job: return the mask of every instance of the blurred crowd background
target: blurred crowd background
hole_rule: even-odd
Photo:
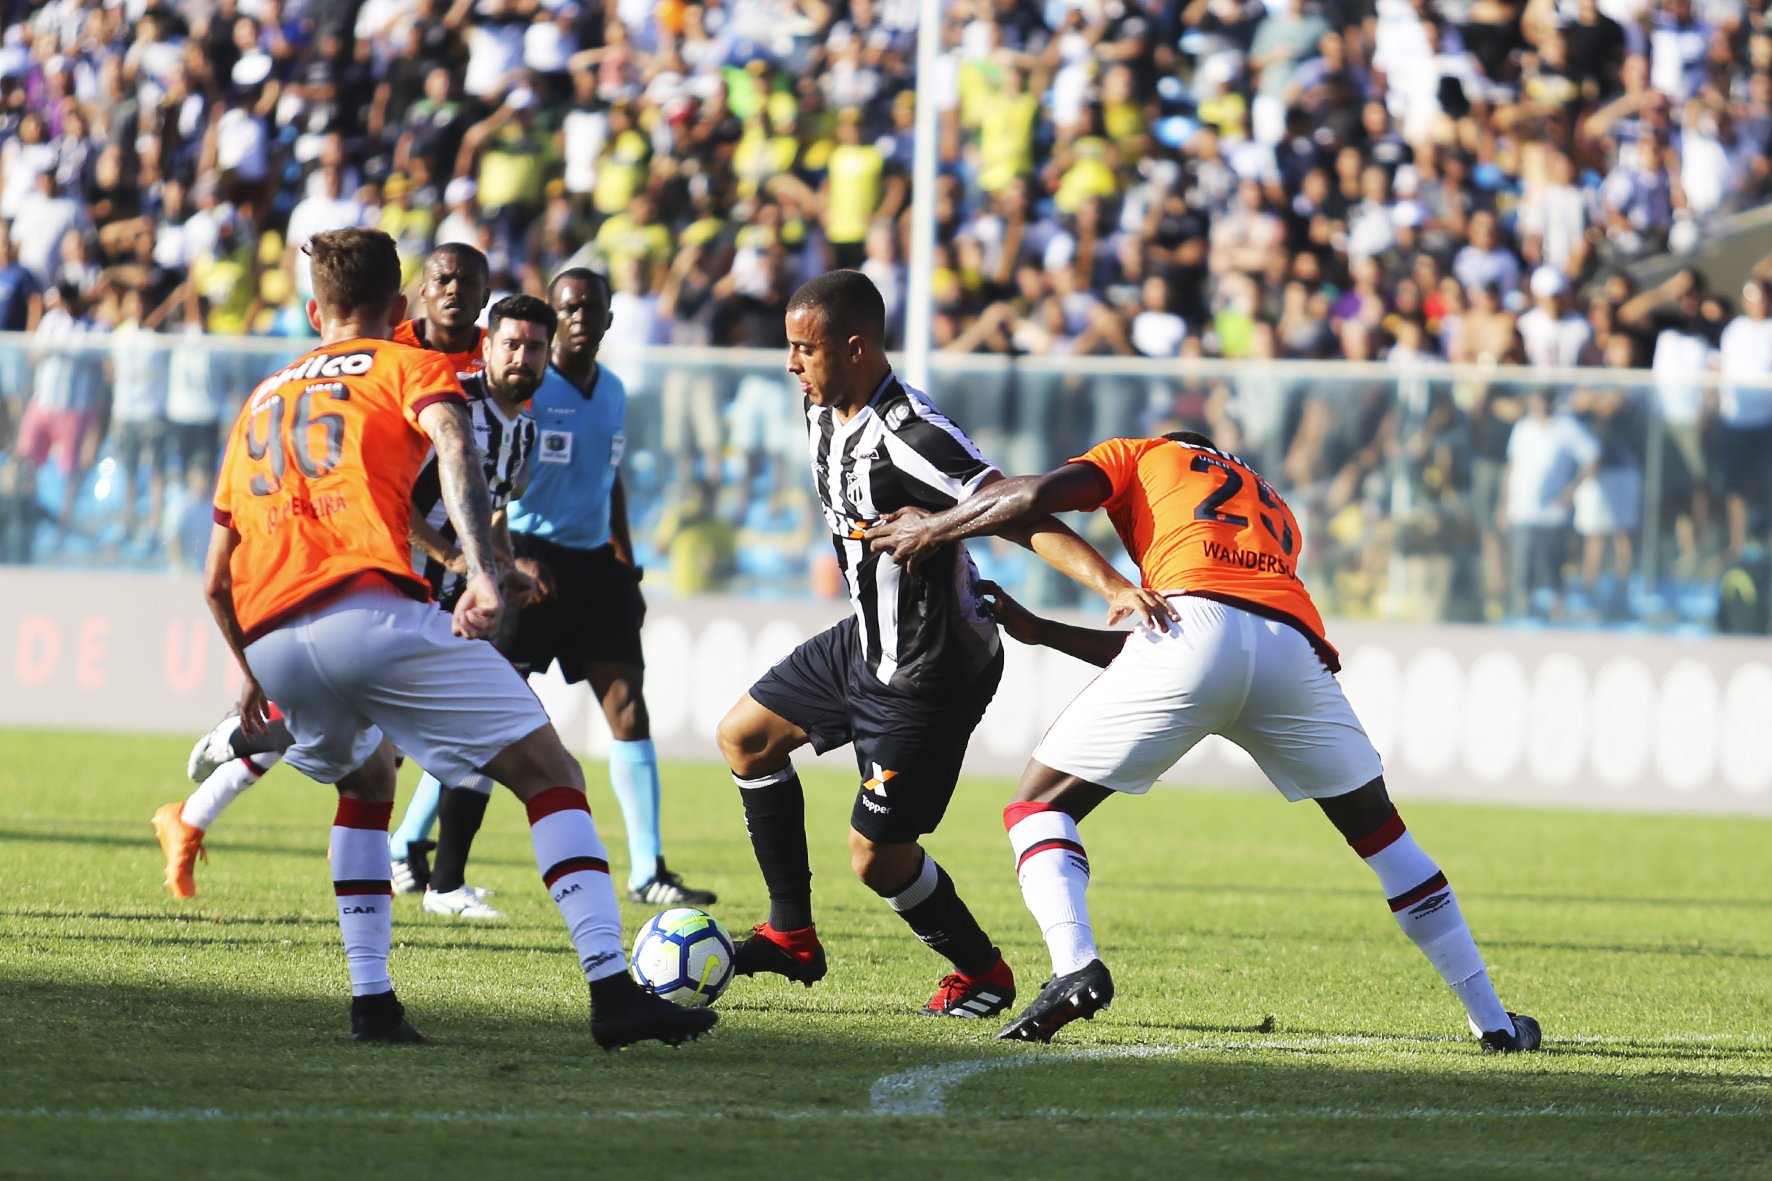
[[[1202,426],[1270,471],[1306,515],[1322,592],[1342,614],[1711,626],[1761,573],[1772,483],[1772,331],[1765,266],[1739,289],[1709,290],[1698,268],[1639,285],[1632,263],[1693,250],[1772,187],[1772,22],[1753,0],[948,0],[937,74],[921,83],[939,111],[933,306],[938,400],[1020,471],[1063,458],[1107,434]],[[616,289],[613,344],[644,351],[631,364],[639,512],[661,555],[684,550],[685,587],[769,584],[754,554],[779,549],[781,586],[800,586],[821,545],[807,509],[792,389],[758,359],[674,364],[672,349],[777,347],[792,288],[831,266],[859,266],[881,287],[897,334],[906,305],[916,0],[179,0],[0,0],[0,331],[32,334],[0,347],[0,558],[157,564],[181,561],[176,509],[206,497],[220,434],[256,373],[303,347],[308,281],[299,247],[318,229],[374,224],[393,233],[412,272],[432,244],[467,240],[492,260],[495,292],[536,291],[567,264],[603,269]],[[1021,559],[989,549],[1010,577]]]

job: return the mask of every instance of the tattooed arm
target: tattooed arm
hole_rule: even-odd
[[[457,534],[457,543],[467,564],[468,581],[454,613],[455,633],[472,638],[487,638],[495,634],[504,608],[493,541],[491,497],[484,477],[481,452],[474,440],[466,406],[458,402],[432,402],[419,415],[419,426],[430,436],[435,450],[442,498]]]

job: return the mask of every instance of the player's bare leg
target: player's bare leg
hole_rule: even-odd
[[[608,764],[611,785],[623,815],[629,845],[629,899],[650,905],[708,907],[718,900],[713,892],[690,887],[666,868],[662,847],[660,781],[656,752],[651,739],[649,714],[643,694],[644,670],[639,664],[609,661],[587,663],[584,672],[604,711],[614,739]]]
[[[609,1050],[644,1040],[659,1040],[672,1044],[695,1038],[715,1024],[718,1015],[709,1009],[686,1009],[645,992],[627,975],[618,906],[608,868],[607,855],[586,803],[582,768],[550,725],[544,725],[504,749],[483,767],[485,774],[509,787],[527,808],[538,869],[569,930],[590,988],[592,1034],[598,1044]]]
[[[394,747],[385,739],[368,759],[336,783],[339,799],[329,844],[329,858],[352,991],[352,1039],[359,1042],[414,1043],[426,1040],[405,1019],[404,1008],[396,998],[388,968],[391,939],[392,886],[387,834],[394,796],[396,776]]]
[[[1436,863],[1419,847],[1398,814],[1380,777],[1346,794],[1316,801],[1350,846],[1378,876],[1395,919],[1463,1003],[1472,1032],[1478,1036],[1485,1051],[1507,1053],[1536,1050],[1540,1042],[1539,1024],[1531,1017],[1509,1013],[1500,1002],[1452,890]]]
[[[1113,792],[1030,759],[1012,802],[1004,809],[1004,821],[1017,861],[1017,873],[1024,901],[1037,923],[1052,959],[1053,974],[1032,1003],[996,1035],[1002,1039],[1048,1042],[1061,1027],[1078,1018],[1088,1019],[1111,1003],[1115,992],[1112,978],[1096,949],[1086,901],[1090,867],[1076,825]]]
[[[812,921],[810,871],[805,828],[803,790],[792,763],[792,753],[810,740],[806,731],[762,705],[747,693],[734,705],[718,726],[717,740],[741,795],[750,839],[770,897],[770,919],[753,927],[751,935],[737,943],[734,963],[737,974],[777,973],[809,987],[826,974],[827,962]]]
[[[935,995],[920,1012],[927,1016],[973,1018],[995,1016],[1014,1004],[1015,979],[1006,961],[960,897],[950,875],[916,842],[876,842],[852,827],[849,836],[852,869],[863,884],[887,901],[923,943],[949,960],[956,970],[942,978]]]

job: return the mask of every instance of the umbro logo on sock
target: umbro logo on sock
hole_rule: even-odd
[[[1451,891],[1444,891],[1427,899],[1409,911],[1410,916],[1417,919],[1428,917],[1449,904],[1452,900]]]

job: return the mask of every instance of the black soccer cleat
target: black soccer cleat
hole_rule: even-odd
[[[1076,971],[1050,979],[1030,1005],[996,1035],[999,1040],[1017,1040],[1048,1043],[1058,1030],[1076,1018],[1089,1019],[1112,1003],[1115,991],[1111,975],[1101,960],[1096,959]]]
[[[351,1010],[351,1037],[354,1042],[390,1044],[424,1044],[429,1040],[405,1020],[405,1011],[392,990],[383,993],[352,997]]]
[[[629,889],[630,901],[647,905],[705,908],[717,902],[717,896],[714,892],[687,886],[680,876],[668,870],[663,857],[659,857],[656,863],[654,876],[644,884]]]
[[[735,975],[777,974],[809,987],[824,977],[828,970],[826,955],[812,928],[783,934],[765,923],[753,927],[751,935],[735,944],[733,963]],[[797,946],[790,948],[783,940],[792,940]]]
[[[655,1040],[673,1046],[697,1039],[717,1023],[719,1015],[711,1009],[680,1006],[644,990],[625,972],[593,982],[590,1024],[593,1038],[601,1048],[611,1051],[644,1041]]]
[[[1511,1054],[1537,1051],[1541,1044],[1541,1029],[1537,1020],[1530,1016],[1508,1013],[1514,1027],[1510,1030],[1496,1030],[1483,1033],[1480,1037],[1480,1045],[1485,1053]]]

